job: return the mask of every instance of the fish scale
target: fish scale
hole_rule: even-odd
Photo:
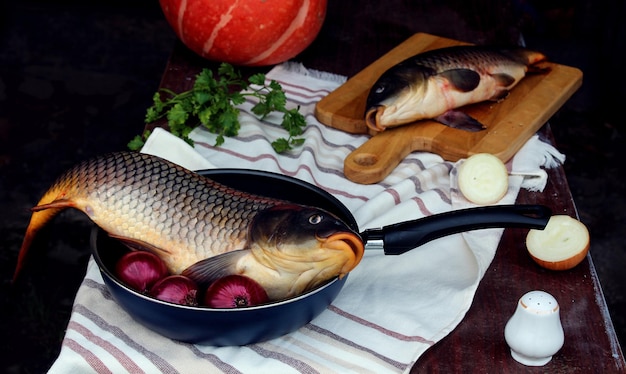
[[[61,176],[44,195],[35,208],[20,252],[16,274],[22,266],[26,250],[30,245],[37,231],[64,208],[72,207],[83,211],[99,226],[111,235],[145,242],[170,253],[162,257],[172,273],[179,273],[193,263],[214,255],[241,248],[245,244],[247,228],[256,213],[281,201],[248,194],[229,188],[160,158],[134,152],[119,152],[83,162]],[[238,211],[234,216],[229,214],[233,211]]]

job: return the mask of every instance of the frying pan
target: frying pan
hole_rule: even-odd
[[[184,306],[161,301],[144,295],[127,287],[117,279],[112,270],[116,262],[127,249],[100,229],[94,227],[91,238],[91,248],[107,288],[117,303],[137,321],[147,327],[169,338],[190,343],[220,346],[244,345],[263,341],[278,337],[300,328],[317,316],[334,300],[345,283],[347,277],[333,279],[319,287],[300,296],[279,302],[246,308],[224,309]],[[360,232],[367,249],[382,250],[389,255],[398,255],[425,243],[443,236],[475,229],[502,227],[516,227],[544,229],[551,215],[550,208],[540,205],[508,205],[483,207],[445,213]],[[308,183],[291,177],[263,171],[236,169],[199,170],[199,174],[243,191],[317,207],[330,211],[346,222],[355,231],[359,231],[355,218],[341,202],[325,191]]]

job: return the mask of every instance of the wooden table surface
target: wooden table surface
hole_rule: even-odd
[[[444,373],[457,372],[524,372],[579,373],[600,372],[613,373],[626,372],[626,364],[611,321],[591,256],[587,256],[583,263],[570,271],[554,272],[539,268],[526,253],[524,241],[527,230],[506,228],[494,259],[481,282],[472,305],[465,318],[455,330],[425,353],[414,366],[412,372]],[[443,28],[433,14],[448,18],[448,10],[438,6],[415,5],[408,2],[389,0],[383,8],[381,4],[367,4],[349,0],[329,2],[326,22],[316,41],[296,59],[309,68],[350,76],[356,73],[405,39],[417,32],[425,32],[478,44],[507,42],[509,38],[515,40],[515,35],[498,31],[498,25],[487,25],[479,19],[473,23],[488,30],[483,32],[475,28],[468,31],[459,26]],[[565,345],[546,366],[535,368],[524,366],[512,359],[504,337],[504,326],[514,311],[520,297],[530,290],[543,290],[553,295],[561,306],[561,320],[565,335]],[[549,177],[547,186],[542,193],[521,190],[517,203],[544,204],[552,208],[554,214],[566,214],[577,217],[577,213],[563,167],[548,170]],[[168,63],[161,85],[177,91],[190,88],[194,76],[202,67],[215,67],[216,64],[198,58],[181,45],[177,45]],[[550,127],[548,123],[539,130],[540,137],[554,143]],[[249,72],[270,70],[266,68],[250,68]],[[593,253],[593,234],[590,254]]]

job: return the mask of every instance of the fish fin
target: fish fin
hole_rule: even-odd
[[[199,261],[185,269],[181,274],[190,278],[202,287],[206,287],[218,279],[228,275],[238,274],[237,268],[237,264],[240,259],[250,253],[250,251],[241,249],[224,253]]]
[[[501,90],[495,93],[493,97],[492,97],[487,100],[499,102],[503,100],[509,95],[510,91],[505,89],[506,90]]]
[[[73,206],[69,201],[65,200],[66,201],[56,201],[49,204],[38,205],[32,209],[33,213],[28,226],[19,252],[16,266],[12,280],[13,283],[15,283],[25,263],[27,254],[38,232],[53,218],[61,211],[65,208]]]
[[[459,91],[464,92],[468,92],[474,90],[479,84],[481,79],[479,74],[475,71],[468,69],[452,69],[439,73],[438,75],[446,79]]]
[[[516,81],[514,77],[508,74],[504,73],[497,73],[492,75],[491,75],[496,81],[498,85],[504,87],[508,87],[512,85]]]
[[[483,130],[486,128],[483,124],[478,121],[465,113],[458,111],[450,110],[434,118],[437,121],[449,127],[462,130],[471,132],[475,132]]]
[[[172,253],[167,250],[153,245],[144,241],[132,238],[117,235],[109,233],[107,234],[112,238],[118,240],[128,247],[133,250],[140,250],[147,251],[151,252],[155,254],[163,254],[167,255]]]
[[[76,203],[72,200],[64,199],[66,198],[61,198],[45,204],[41,204],[31,208],[31,211],[36,212],[37,212],[49,209],[57,209],[74,208],[76,207]]]

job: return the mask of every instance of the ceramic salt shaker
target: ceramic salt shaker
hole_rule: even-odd
[[[512,357],[517,361],[528,366],[542,366],[548,363],[556,352],[564,345],[564,334],[560,319],[559,306],[557,300],[551,295],[543,291],[535,290],[527,293],[520,298],[516,310],[507,323],[504,331],[505,339],[510,348]]]

